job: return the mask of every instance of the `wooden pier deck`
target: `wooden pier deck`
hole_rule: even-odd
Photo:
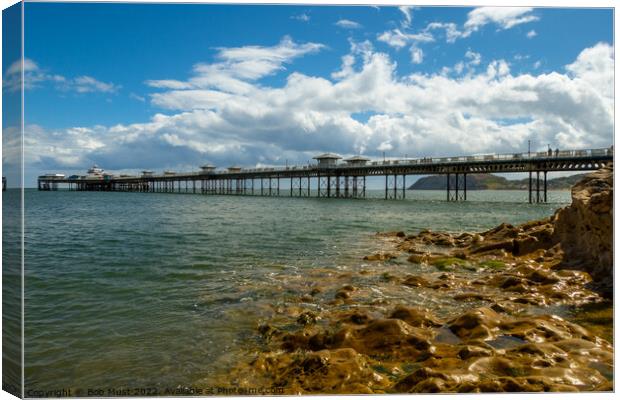
[[[613,148],[553,151],[532,153],[496,154],[414,159],[372,160],[354,156],[343,163],[337,163],[338,156],[328,154],[316,157],[319,163],[310,165],[263,168],[243,168],[233,167],[220,171],[211,166],[204,166],[200,172],[165,173],[157,175],[145,170],[141,176],[74,176],[67,178],[59,174],[38,176],[38,190],[56,190],[63,186],[71,190],[88,191],[121,191],[161,193],[192,193],[208,195],[243,195],[344,198],[366,198],[366,177],[385,176],[385,199],[404,199],[406,194],[406,177],[412,175],[445,175],[447,180],[446,201],[467,201],[466,175],[476,173],[529,173],[529,203],[547,202],[547,172],[573,172],[595,170],[613,162]]]

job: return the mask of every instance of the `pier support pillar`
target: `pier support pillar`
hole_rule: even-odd
[[[536,203],[540,203],[541,202],[540,189],[540,171],[536,171]]]
[[[363,179],[363,187],[362,191],[363,189],[362,197],[366,198],[366,177],[364,174]]]
[[[529,203],[532,204],[532,172],[530,169],[529,174],[528,185]]]
[[[330,198],[331,196],[331,176],[328,175],[327,178],[327,197]]]
[[[547,203],[547,172],[545,169],[544,174],[544,202]]]
[[[460,201],[464,201],[467,199],[466,194],[467,190],[466,181],[466,173],[461,174],[457,171],[454,175],[454,188],[452,188],[451,174],[447,172],[447,189],[446,193],[447,197],[447,201],[453,201],[457,202]],[[461,186],[461,177],[463,179],[463,183]]]
[[[465,172],[463,175],[463,200],[466,201],[467,199],[467,175]]]
[[[389,186],[388,183],[388,176],[386,173],[385,178],[385,198],[387,201],[388,197]]]

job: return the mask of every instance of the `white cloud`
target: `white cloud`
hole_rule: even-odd
[[[349,54],[342,57],[342,66],[340,70],[331,74],[332,79],[340,79],[345,78],[352,75],[354,72],[353,66],[355,62],[355,56]]]
[[[480,53],[474,52],[470,50],[468,50],[465,54],[465,58],[467,58],[468,59],[470,64],[476,66],[480,64],[481,62],[481,57]]]
[[[435,41],[433,37],[430,33],[426,32],[422,32],[417,34],[412,34],[404,33],[399,29],[393,29],[393,30],[384,32],[377,37],[378,40],[386,43],[390,46],[399,49],[404,47],[413,42],[420,42],[422,43]]]
[[[120,87],[111,83],[107,83],[99,81],[92,77],[88,76],[81,76],[76,78],[71,81],[65,82],[65,87],[69,90],[73,90],[79,93],[97,92],[108,93],[113,93],[117,91]]]
[[[67,78],[61,75],[49,74],[42,69],[32,60],[26,58],[23,60],[24,80],[24,88],[28,90],[40,87],[46,83],[52,83],[56,89],[64,91],[73,91],[79,93],[95,92],[110,93],[116,93],[122,86],[109,83],[103,82],[89,76],[81,76],[74,78]],[[21,60],[17,60],[9,66],[4,75],[3,88],[9,91],[16,91],[21,89],[21,71],[22,65]]]
[[[583,50],[565,70],[536,75],[527,74],[513,75],[506,60],[485,61],[472,50],[462,60],[464,73],[468,63],[479,62],[479,71],[453,77],[447,75],[418,73],[399,77],[395,64],[388,55],[374,50],[369,43],[351,43],[351,52],[343,58],[341,70],[329,79],[290,71],[283,85],[270,86],[259,83],[256,78],[269,71],[275,71],[295,56],[311,53],[309,47],[289,41],[285,51],[274,45],[267,56],[263,48],[237,50],[220,48],[221,55],[213,64],[203,64],[203,71],[218,71],[236,78],[248,86],[246,91],[231,91],[211,83],[204,87],[197,87],[196,78],[204,78],[201,71],[185,82],[190,89],[164,89],[152,96],[152,103],[168,109],[168,114],[156,114],[148,122],[107,127],[92,127],[76,130],[28,131],[29,147],[38,159],[31,161],[47,170],[83,167],[94,161],[111,170],[148,168],[158,169],[197,165],[207,160],[221,166],[231,165],[282,164],[285,157],[291,163],[303,163],[318,152],[331,151],[345,155],[362,152],[378,158],[383,151],[421,157],[442,155],[521,151],[527,148],[527,139],[532,140],[535,148],[550,143],[554,148],[607,147],[613,141],[613,48],[605,43]],[[236,70],[238,62],[278,59],[275,65],[252,74]],[[365,123],[353,117],[361,112],[369,117]]]
[[[357,23],[357,22],[346,19],[341,19],[334,24],[337,26],[347,29],[358,29],[362,27],[361,24]]]
[[[288,37],[284,37],[277,45],[268,47],[260,46],[248,46],[232,48],[219,48],[216,56],[217,62],[209,64],[201,63],[194,65],[193,70],[194,76],[186,82],[168,79],[158,80],[149,80],[145,83],[152,87],[162,89],[170,89],[177,92],[178,96],[182,96],[189,90],[203,90],[200,94],[201,99],[209,98],[218,101],[222,100],[223,93],[234,93],[239,94],[252,92],[256,88],[250,83],[285,69],[284,65],[303,55],[320,51],[325,46],[314,43],[297,44]],[[220,92],[204,91],[204,89],[216,89]],[[161,99],[156,94],[153,99]],[[158,102],[162,107],[167,104]]]
[[[130,98],[141,102],[145,102],[146,100],[146,98],[135,93],[131,92],[129,95]]]
[[[494,60],[488,65],[487,70],[487,76],[492,79],[498,77],[503,77],[507,76],[510,72],[509,64],[504,60]]]
[[[538,69],[541,65],[541,61],[539,60],[537,61],[533,64],[533,68],[536,69]]]
[[[454,23],[448,22],[430,22],[421,32],[430,32],[434,30],[444,30],[447,43],[453,43],[458,39],[466,38],[487,24],[494,24],[501,30],[507,30],[521,24],[537,21],[540,18],[532,14],[533,9],[524,7],[478,7],[468,13],[468,18],[461,29]],[[536,35],[536,31],[532,30],[527,35],[528,39]]]
[[[466,35],[479,29],[486,24],[492,23],[496,25],[501,29],[506,30],[518,25],[535,21],[540,18],[532,14],[533,9],[528,7],[479,7],[468,13],[468,18],[464,25]]]
[[[301,13],[303,14],[293,16],[290,18],[295,19],[301,21],[306,22],[310,21],[310,17],[308,14],[304,13]]]
[[[528,31],[526,35],[528,39],[529,37],[530,39],[535,37],[536,35],[537,37],[537,32],[535,30],[532,30]]]
[[[480,53],[475,52],[471,50],[467,50],[464,56],[464,60],[456,63],[453,67],[444,66],[440,72],[440,75],[446,76],[454,72],[457,76],[465,73],[470,76],[475,72],[476,67],[481,64],[482,57]]]
[[[427,25],[423,32],[429,32],[433,30],[444,30],[447,43],[454,43],[458,38],[462,37],[462,32],[458,30],[457,25],[453,23],[432,22]]]
[[[403,14],[405,19],[402,23],[403,28],[408,28],[411,26],[412,18],[412,11],[414,7],[412,6],[399,6],[398,8]]]
[[[411,62],[414,64],[421,64],[423,60],[424,56],[424,54],[422,50],[415,46],[410,47],[411,58]]]
[[[170,89],[180,90],[183,89],[188,89],[192,88],[192,85],[188,83],[174,80],[169,80],[166,79],[162,80],[147,80],[145,83],[150,86],[155,88]]]
[[[613,76],[607,72],[614,69],[614,51],[612,47],[605,43],[599,43],[581,52],[575,61],[566,67],[570,77],[576,80],[585,82],[598,93],[603,96],[608,97],[613,96],[614,86]]]
[[[382,152],[386,151],[390,151],[394,148],[390,141],[385,141],[381,143],[380,143],[378,147],[377,148],[378,151],[382,151]]]
[[[60,76],[45,74],[33,60],[26,58],[23,60],[24,82],[24,88],[27,90],[39,87],[43,82],[64,80],[64,78]],[[12,63],[6,71],[3,77],[3,88],[8,91],[12,92],[21,90],[22,76],[21,77],[22,65],[22,60],[17,60]]]

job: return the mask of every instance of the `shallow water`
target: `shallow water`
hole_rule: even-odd
[[[411,233],[426,228],[456,232],[485,230],[506,221],[514,224],[551,215],[557,209],[570,201],[570,192],[550,192],[550,204],[528,205],[526,192],[500,191],[469,192],[466,203],[446,203],[444,192],[407,192],[407,201],[212,196],[165,194],[74,192],[42,192],[26,190],[26,312],[25,353],[26,389],[135,387],[140,386],[174,387],[187,386],[231,367],[247,342],[254,340],[257,321],[289,297],[298,296],[294,288],[314,284],[322,275],[305,274],[309,269],[342,272],[363,268],[362,257],[387,245],[373,235],[379,231],[403,230]],[[369,288],[369,297],[422,296],[414,288],[402,293],[375,293]],[[441,315],[442,302],[420,297]],[[2,195],[9,203],[18,193],[10,189]],[[16,243],[5,234],[5,247]],[[395,268],[412,268],[416,266],[394,264]],[[370,194],[381,198],[381,190]]]

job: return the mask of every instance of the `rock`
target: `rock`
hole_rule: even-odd
[[[481,339],[483,340],[490,339],[494,336],[492,331],[497,331],[497,326],[502,322],[502,317],[490,308],[482,307],[467,312],[458,317],[448,325],[449,328],[454,334],[463,339]]]
[[[405,277],[405,278],[402,282],[403,285],[413,287],[427,287],[430,283],[425,279],[419,276],[411,275],[409,275]]]
[[[348,322],[358,325],[360,325],[367,324],[372,318],[365,313],[359,312],[354,312],[345,317],[345,318],[341,319],[341,321]]]
[[[572,188],[572,204],[556,212],[554,226],[554,240],[560,244],[564,253],[564,261],[574,269],[578,269],[588,272],[595,281],[602,281],[613,282],[613,218],[612,214],[613,206],[613,167],[607,167],[586,176]],[[605,294],[611,294],[609,290],[605,290]]]
[[[461,293],[454,296],[454,300],[461,301],[491,301],[491,298],[480,293],[475,293],[469,292],[467,293]]]
[[[403,379],[395,385],[394,389],[399,392],[426,392],[430,389],[437,391],[445,386],[444,382],[448,380],[448,376],[443,373],[439,372],[427,367],[423,367]],[[423,382],[427,382],[425,385],[417,386]]]
[[[308,325],[315,324],[319,318],[316,314],[310,311],[308,311],[299,315],[296,322],[302,325]]]
[[[521,256],[530,253],[543,247],[536,237],[528,235],[523,235],[518,238],[513,239],[512,248],[512,253],[517,256]]]
[[[398,319],[402,320],[414,327],[437,327],[442,326],[441,322],[427,310],[414,307],[398,306],[394,310],[390,315],[389,318]]]
[[[390,318],[373,320],[362,328],[352,329],[348,327],[343,328],[327,339],[328,347],[333,348],[350,347],[362,354],[386,356],[390,355],[407,356],[413,359],[426,359],[430,350],[431,352],[430,333],[422,329],[413,327],[402,320]]]
[[[276,328],[268,324],[260,324],[257,329],[260,334],[266,337],[273,335],[277,330]]]
[[[389,273],[389,272],[385,272],[381,274],[381,279],[386,282],[395,282],[399,280],[396,276]]]
[[[459,357],[464,360],[475,357],[487,357],[493,355],[493,350],[483,347],[468,345],[461,347],[458,353]]]
[[[424,264],[428,263],[429,255],[429,253],[424,253],[420,254],[413,254],[408,257],[408,261],[412,263],[419,264]]]
[[[352,296],[349,294],[357,289],[353,286],[349,284],[345,285],[336,292],[335,297],[337,299],[348,299]]]
[[[385,261],[397,258],[397,256],[393,254],[389,253],[379,252],[381,253],[376,253],[372,255],[365,256],[363,259],[367,261]]]
[[[394,237],[403,238],[407,235],[402,231],[393,231],[391,232],[378,232],[377,234],[378,236],[387,237]]]
[[[268,354],[260,356],[254,363],[255,369],[263,371],[271,377],[274,385],[284,387],[287,393],[373,393],[372,389],[378,389],[387,384],[384,378],[374,372],[363,355],[358,354],[355,350],[348,348],[330,350],[323,350],[292,355],[286,354]]]

